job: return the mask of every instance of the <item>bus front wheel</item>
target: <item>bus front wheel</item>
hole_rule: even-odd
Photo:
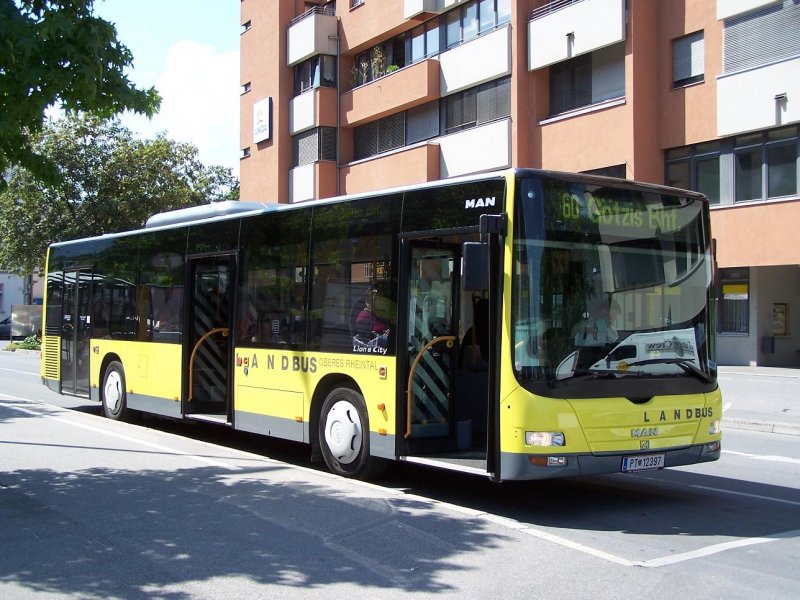
[[[127,409],[126,402],[125,376],[123,367],[121,363],[117,361],[111,361],[106,369],[103,377],[102,394],[102,402],[104,415],[109,419],[118,420],[124,419]]]
[[[377,476],[383,469],[384,462],[369,455],[369,421],[364,400],[360,393],[350,388],[342,387],[333,389],[324,400],[319,421],[319,441],[323,457],[328,467],[333,473],[346,477],[365,479]]]

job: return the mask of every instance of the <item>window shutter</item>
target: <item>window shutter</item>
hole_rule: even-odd
[[[689,80],[699,80],[704,74],[704,33],[701,31],[674,40],[673,45],[673,82],[677,83]]]
[[[800,4],[794,0],[784,0],[783,4],[768,7],[737,17],[725,21],[724,38],[723,74],[730,73],[764,65],[800,55]]]

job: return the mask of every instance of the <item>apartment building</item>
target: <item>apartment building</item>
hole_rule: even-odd
[[[291,0],[241,0],[241,199],[293,203],[515,166],[598,173],[698,190],[710,197],[719,271],[717,356],[720,364],[800,365],[800,244],[796,233],[800,219],[800,4],[794,0],[340,0],[336,2]]]

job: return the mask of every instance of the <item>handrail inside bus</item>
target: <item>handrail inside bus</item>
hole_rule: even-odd
[[[211,330],[206,333],[198,340],[193,349],[190,357],[189,368],[189,385],[187,402],[191,402],[193,395],[193,365],[198,349],[204,341],[212,335],[221,332],[225,338],[229,335],[230,328],[220,327],[222,328],[216,328]]]
[[[455,342],[456,337],[448,335],[436,337],[424,345],[417,355],[410,369],[407,384],[407,407],[405,439],[408,439],[411,435],[412,392],[412,383],[415,370],[419,363],[423,354],[433,345],[443,341]]]

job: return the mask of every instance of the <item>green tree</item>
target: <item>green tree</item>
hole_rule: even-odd
[[[74,116],[49,122],[32,141],[32,148],[56,166],[59,182],[48,186],[27,170],[20,168],[11,171],[7,187],[0,195],[0,268],[26,274],[43,268],[46,249],[50,243],[106,233],[113,233],[142,227],[148,218],[155,213],[224,200],[238,200],[238,182],[229,168],[204,166],[194,145],[169,140],[162,134],[152,140],[135,139],[131,132],[115,120],[105,120],[85,115]]]
[[[9,166],[19,165],[46,182],[56,182],[57,170],[54,164],[32,148],[32,138],[43,126],[46,109],[57,105],[67,111],[81,111],[108,118],[127,110],[151,116],[159,109],[160,98],[154,87],[147,90],[135,88],[123,71],[132,64],[132,54],[118,39],[114,25],[93,15],[94,0],[0,0],[0,186],[4,185],[2,175]]]

